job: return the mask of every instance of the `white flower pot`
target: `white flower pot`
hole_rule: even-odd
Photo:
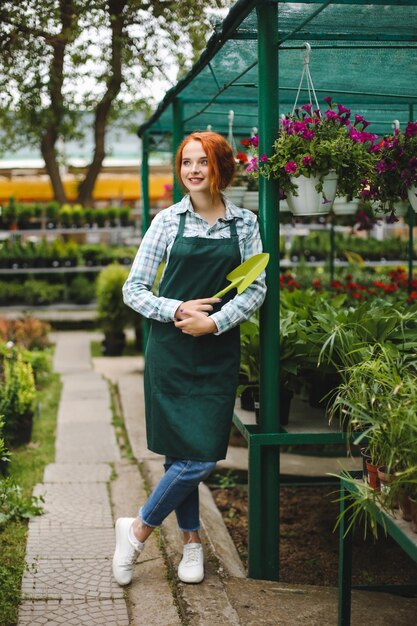
[[[346,196],[344,197],[336,197],[333,204],[333,211],[335,215],[351,215],[356,213],[360,200],[356,198],[349,201]]]
[[[230,201],[234,204],[239,207],[243,207],[243,199],[244,195],[247,191],[246,187],[232,186],[225,189],[225,194]]]
[[[289,209],[288,203],[286,199],[283,199],[279,200],[279,212],[282,213],[286,213],[290,212],[290,207]]]
[[[258,211],[259,203],[259,192],[257,191],[246,191],[243,197],[243,202],[242,206],[247,209],[255,211]]]
[[[417,212],[417,186],[413,185],[407,190],[408,192],[408,198],[412,207],[415,212]]]
[[[293,214],[303,216],[328,214],[333,205],[337,188],[337,176],[335,172],[330,172],[323,177],[323,192],[317,192],[316,187],[320,180],[319,176],[306,177],[302,175],[298,177],[291,177],[291,182],[297,186],[298,192],[297,196],[288,193],[287,198],[288,206]]]
[[[406,217],[408,214],[409,206],[410,202],[401,200],[394,203],[394,207],[396,216],[399,217]]]

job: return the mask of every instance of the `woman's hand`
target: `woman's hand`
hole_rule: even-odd
[[[221,302],[221,298],[202,298],[183,302],[178,308],[175,314],[175,319],[179,321],[187,319],[192,313],[196,312],[200,312],[207,316],[213,309],[213,304]]]
[[[217,332],[217,327],[214,321],[208,317],[208,313],[190,309],[188,311],[187,318],[180,321],[175,322],[175,326],[183,332],[183,333],[191,335],[195,337]]]

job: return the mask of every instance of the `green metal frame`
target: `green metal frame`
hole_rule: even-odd
[[[352,521],[351,513],[348,509],[349,500],[345,497],[359,491],[359,486],[354,485],[342,474],[340,480],[340,507],[341,521],[339,531],[339,591],[338,614],[338,626],[350,626],[351,622],[352,556],[354,525],[350,526]],[[377,523],[381,525],[385,532],[392,537],[399,546],[417,563],[417,537],[413,540],[405,533],[394,519],[376,506],[371,504]],[[370,587],[365,589],[379,591],[387,591],[388,587],[380,586]],[[400,589],[409,593],[413,590],[414,594],[417,587],[413,586],[399,587]],[[350,472],[350,477],[359,479],[363,476],[361,471]],[[395,591],[396,586],[389,586],[389,591]]]

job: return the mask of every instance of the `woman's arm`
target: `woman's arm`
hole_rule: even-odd
[[[145,317],[154,319],[161,322],[172,322],[175,318],[175,312],[181,304],[180,300],[154,296],[151,290],[154,284],[159,266],[166,256],[168,243],[167,238],[167,227],[164,221],[164,213],[159,213],[154,218],[142,241],[134,260],[128,277],[123,287],[123,299],[126,304]]]

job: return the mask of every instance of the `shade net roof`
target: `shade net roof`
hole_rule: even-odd
[[[417,119],[417,0],[381,1],[340,0],[332,1],[305,0],[304,2],[278,2],[278,22],[279,44],[276,52],[279,60],[279,101],[277,105],[278,114],[289,113],[292,109],[300,82],[307,41],[312,46],[309,67],[320,108],[327,108],[323,98],[329,95],[371,122],[370,130],[379,134],[392,132],[393,120],[398,120],[402,128],[409,119]],[[173,122],[172,103],[176,97],[182,102],[185,133],[206,129],[209,124],[213,130],[227,135],[229,126],[228,115],[230,110],[234,111],[233,133],[237,140],[249,136],[253,128],[258,126],[258,99],[263,97],[258,91],[257,5],[275,0],[238,0],[222,23],[218,24],[203,54],[184,79],[169,91],[152,117],[139,128],[139,134],[150,128],[155,147],[164,144],[162,137],[171,131]],[[306,79],[302,84],[298,104],[309,102]]]

